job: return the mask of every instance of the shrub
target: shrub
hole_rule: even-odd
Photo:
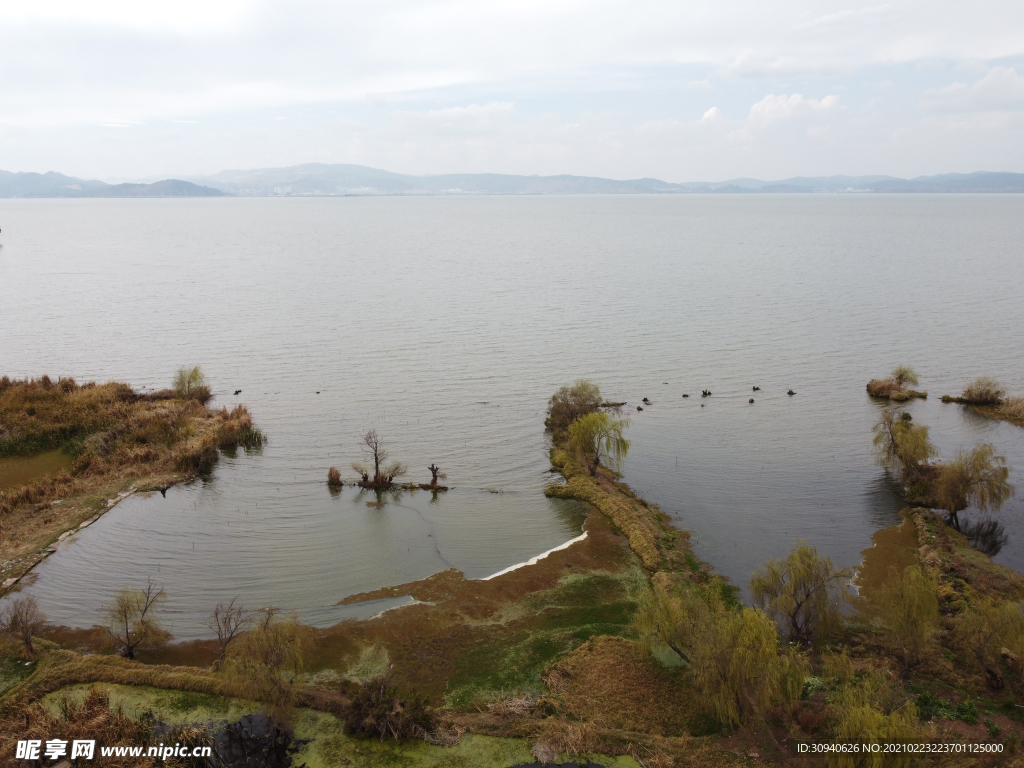
[[[381,740],[417,737],[422,738],[434,727],[434,717],[421,696],[414,695],[406,700],[399,696],[397,686],[393,685],[389,675],[384,675],[366,681],[360,685],[352,699],[346,719],[346,727],[350,734],[367,737],[377,737]]]
[[[968,699],[957,704],[955,710],[955,714],[956,718],[968,724],[973,725],[978,723],[978,711],[976,705]]]
[[[551,398],[548,405],[548,414],[545,420],[545,428],[553,432],[559,432],[568,428],[570,424],[581,416],[595,412],[600,408],[601,396],[598,386],[584,379],[579,379],[573,385],[560,388]]]
[[[816,549],[801,541],[786,559],[770,560],[751,579],[750,588],[753,601],[778,623],[782,631],[790,640],[802,644],[808,644],[826,637],[841,626],[842,616],[837,601],[849,599],[844,582],[852,575],[848,569],[837,570],[828,557],[819,557]]]
[[[976,405],[999,405],[1006,391],[994,379],[986,377],[979,377],[969,384],[964,390],[961,396],[963,402]]]
[[[196,400],[204,404],[212,397],[211,390],[206,384],[204,375],[199,367],[195,366],[191,370],[186,367],[182,367],[178,370],[173,383],[173,389],[178,397],[185,400]]]
[[[990,686],[996,689],[1002,688],[1004,683],[1000,667],[1000,661],[1004,649],[1019,658],[1024,656],[1024,614],[1020,603],[1000,601],[989,598],[970,603],[963,613],[955,619],[952,635],[952,646],[958,650],[961,662],[984,672]]]
[[[46,617],[39,609],[35,598],[30,595],[24,595],[11,601],[0,615],[0,629],[22,643],[26,655],[30,658],[35,657],[35,649],[33,643],[33,638],[45,625]]]
[[[328,485],[334,487],[338,487],[342,485],[341,473],[337,468],[333,466],[329,468],[327,475],[328,481]]]
[[[917,700],[916,705],[919,717],[923,721],[929,721],[936,717],[943,717],[951,720],[956,719],[955,710],[950,704],[948,700],[939,698],[933,693],[926,691],[919,696]]]
[[[834,692],[827,711],[832,724],[830,736],[836,740],[849,740],[859,744],[869,743],[876,744],[914,739],[920,737],[921,733],[916,707],[888,677],[886,670],[866,674],[860,681],[851,682]],[[887,755],[880,753],[862,752],[858,754],[834,754],[828,758],[829,768],[894,768],[912,765],[912,754]]]

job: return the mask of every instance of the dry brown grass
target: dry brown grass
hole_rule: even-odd
[[[870,396],[891,399],[893,395],[899,395],[904,389],[892,378],[886,378],[884,379],[873,379],[867,385],[867,390]]]
[[[882,379],[873,379],[867,385],[867,391],[870,396],[894,401],[901,402],[914,398],[927,398],[927,392],[920,392],[906,388],[898,381],[895,378],[890,377]]]
[[[970,383],[964,390],[960,399],[963,403],[975,405],[999,405],[1006,392],[999,383],[990,377],[979,377]]]
[[[59,713],[55,714],[39,703],[32,705],[0,722],[0,754],[12,757],[15,753],[15,743],[21,739],[36,739],[45,742],[54,738],[68,741],[68,752],[74,739],[94,740],[100,746],[148,746],[154,736],[151,725],[126,715],[120,708],[111,708],[106,691],[94,687],[82,701],[64,699],[59,702]],[[156,759],[141,757],[104,757],[100,764],[114,768],[140,768],[156,765]],[[101,758],[97,747],[94,760]]]
[[[681,672],[660,665],[641,643],[610,637],[601,637],[587,642],[553,667],[545,678],[552,692],[562,699],[565,712],[571,719],[592,721],[608,728],[642,732],[654,735],[669,736],[684,732],[695,710],[693,698],[682,694],[684,689]]]
[[[1012,419],[1020,420],[1024,420],[1024,396],[1011,396],[1004,399],[1000,408],[1001,412]]]

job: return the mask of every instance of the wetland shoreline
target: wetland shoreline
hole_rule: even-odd
[[[45,453],[62,452],[68,465],[55,473],[43,472],[20,478],[21,482],[0,491],[0,549],[5,555],[0,567],[0,597],[55,550],[56,544],[82,530],[136,491],[166,491],[171,486],[192,480],[208,471],[218,459],[218,449],[241,446],[256,447],[265,439],[244,406],[211,410],[204,403],[168,390],[144,395],[121,383],[79,385],[72,379],[51,380],[45,376],[40,379],[0,379],[0,456],[30,459]]]

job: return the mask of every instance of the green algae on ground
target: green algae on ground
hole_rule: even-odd
[[[638,596],[646,581],[638,562],[624,571],[616,573],[602,571],[566,574],[553,589],[531,594],[523,599],[521,607],[525,612],[521,619],[509,623],[503,631],[496,627],[490,642],[474,644],[461,655],[449,680],[444,702],[450,709],[463,710],[503,695],[528,692],[537,695],[543,693],[546,687],[541,675],[553,662],[594,637],[605,635],[620,636],[633,634],[632,620]]]
[[[434,746],[420,740],[383,741],[350,737],[344,731],[344,723],[332,714],[297,707],[292,722],[297,740],[307,742],[293,759],[293,764],[316,768],[332,768],[345,763],[358,767],[428,768],[444,766],[452,768],[506,768],[517,764],[534,762],[528,740],[464,734],[459,745],[454,747]],[[110,697],[110,704],[135,717],[150,713],[163,723],[175,724],[231,723],[259,709],[259,705],[245,700],[142,686],[103,684]],[[44,705],[56,713],[62,698],[84,699],[92,685],[73,685],[48,694],[43,700]],[[588,755],[589,759],[611,768],[639,768],[633,758]]]

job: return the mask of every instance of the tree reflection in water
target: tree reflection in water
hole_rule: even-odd
[[[992,518],[981,518],[983,519],[961,521],[959,526],[953,526],[967,538],[971,547],[978,551],[991,557],[998,554],[1008,541],[1008,536],[1002,523]]]

